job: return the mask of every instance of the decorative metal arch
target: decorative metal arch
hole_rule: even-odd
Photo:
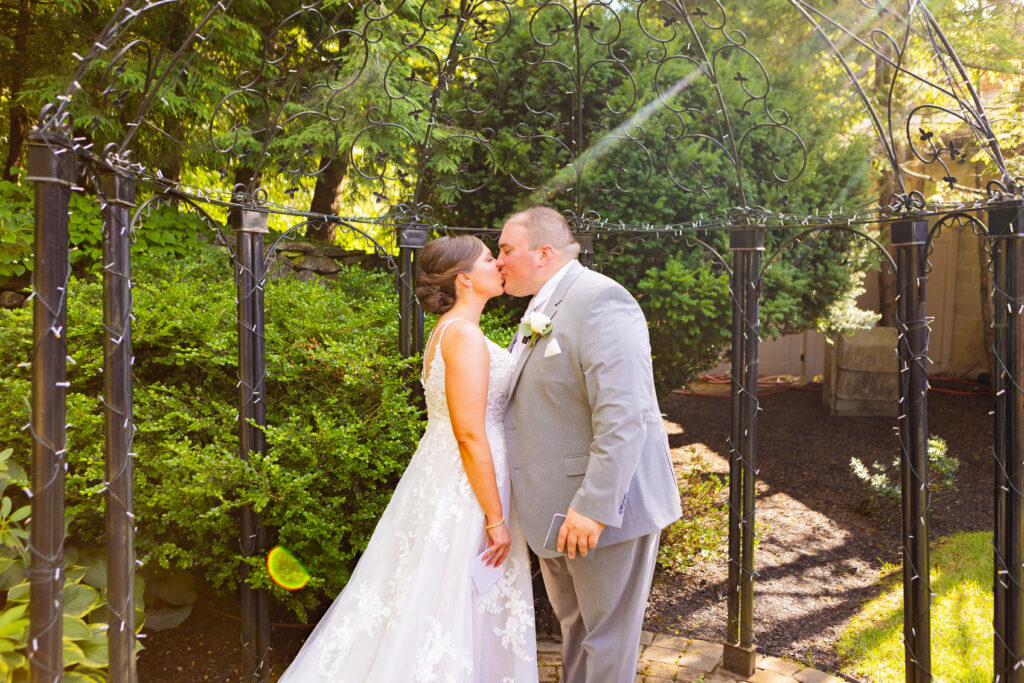
[[[132,562],[130,316],[130,234],[151,205],[166,198],[180,202],[220,231],[210,209],[229,210],[237,236],[232,256],[239,292],[240,456],[262,449],[263,299],[267,258],[308,224],[329,223],[364,239],[396,271],[400,294],[401,352],[409,356],[422,348],[422,313],[413,294],[418,252],[433,230],[479,231],[489,226],[450,225],[459,205],[496,187],[510,189],[509,205],[551,201],[563,209],[589,260],[599,235],[622,235],[628,240],[685,240],[706,249],[729,273],[733,306],[729,617],[726,635],[726,666],[751,673],[756,650],[752,616],[759,300],[762,262],[766,230],[792,232],[782,248],[810,234],[845,232],[868,238],[898,274],[904,493],[906,679],[915,683],[929,680],[926,408],[924,288],[931,234],[954,220],[988,225],[1000,326],[996,457],[1000,467],[997,531],[996,674],[1000,680],[1024,681],[1023,539],[1015,534],[1024,516],[1024,469],[1015,425],[1024,419],[1024,348],[1020,343],[1023,180],[1009,170],[981,98],[934,15],[921,0],[863,0],[845,5],[788,0],[794,17],[803,20],[837,64],[869,121],[898,190],[890,197],[848,210],[838,205],[804,212],[790,206],[787,190],[803,182],[809,151],[793,115],[774,104],[771,74],[726,0],[466,0],[455,2],[301,0],[284,18],[258,17],[262,32],[251,40],[253,58],[224,59],[219,39],[246,14],[245,3],[217,0],[196,11],[177,0],[124,0],[79,60],[65,90],[42,110],[29,147],[29,179],[37,184],[33,373],[32,667],[34,680],[59,680],[62,576],[67,207],[79,163],[93,170],[103,202],[107,348],[108,531],[112,569]],[[964,155],[963,146],[935,130],[936,121],[965,129],[999,172],[980,200],[943,204],[909,188],[903,148],[939,182],[957,186],[950,165]],[[233,67],[233,86],[205,104],[208,115],[196,130],[173,131],[163,124],[175,91],[209,63]],[[377,209],[362,215],[329,215],[299,207],[295,198],[325,179],[332,164],[342,164]],[[135,680],[130,569],[111,576],[111,676],[118,681]],[[688,209],[649,223],[615,215],[600,200],[643,193],[663,177]],[[268,641],[265,602],[251,590],[243,600],[247,673],[262,678]],[[218,187],[166,176],[146,153],[167,148],[197,155],[220,175]],[[865,57],[889,69],[884,96],[873,97],[855,63]],[[158,44],[146,23],[172,14],[186,25],[172,44]],[[242,530],[243,553],[259,552],[261,529],[249,512]],[[270,215],[294,219],[267,249],[264,240]],[[864,226],[890,225],[894,260]],[[711,231],[728,235],[732,265],[703,237]],[[149,195],[132,215],[137,187]],[[918,100],[903,102],[908,83]]]

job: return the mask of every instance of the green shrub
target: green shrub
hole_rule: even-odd
[[[663,531],[657,562],[666,569],[681,570],[691,566],[702,560],[716,558],[721,551],[728,532],[725,516],[727,508],[720,500],[722,493],[726,486],[724,479],[709,471],[705,462],[699,458],[693,458],[691,468],[682,478],[679,488],[682,505],[682,517]]]
[[[699,372],[712,367],[719,361],[723,348],[730,340],[731,301],[727,274],[705,263],[694,263],[692,259],[669,257],[662,268],[651,268],[638,285],[638,300],[648,320],[655,382],[660,394],[682,386]]]
[[[347,269],[329,286],[290,279],[272,281],[267,287],[267,454],[243,464],[238,457],[235,295],[231,265],[218,253],[202,249],[186,260],[172,263],[140,258],[134,267],[134,354],[137,547],[141,560],[167,568],[197,568],[216,588],[234,589],[244,560],[239,553],[238,520],[240,507],[251,503],[270,532],[269,543],[285,545],[312,572],[308,588],[291,594],[271,584],[260,556],[251,559],[253,585],[266,587],[299,616],[343,588],[421,434],[422,413],[411,401],[405,378],[418,369],[418,359],[404,360],[397,356],[397,303],[391,275]],[[102,312],[100,283],[74,278],[69,286],[69,380],[68,503],[72,539],[103,538]],[[31,449],[28,433],[17,429],[29,419],[24,398],[30,394],[31,311],[22,309],[0,312],[0,422],[19,463],[27,463]]]
[[[853,457],[850,461],[851,470],[856,478],[865,484],[873,495],[898,503],[901,498],[901,489],[899,469],[901,464],[899,458],[893,460],[890,469],[875,461],[869,469],[859,458]],[[941,437],[930,436],[928,440],[928,450],[930,485],[933,489],[955,488],[955,475],[960,463],[956,457],[948,454],[947,444]]]
[[[21,184],[0,180],[0,283],[31,271],[34,228],[34,183],[25,181]],[[169,203],[163,203],[151,209],[134,234],[136,252],[159,258],[182,257],[194,251],[199,243],[199,235],[209,232],[209,227],[194,214],[184,211]],[[76,269],[87,269],[102,259],[102,217],[97,197],[74,191],[69,200],[69,260]]]

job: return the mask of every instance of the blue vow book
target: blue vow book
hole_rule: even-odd
[[[557,542],[560,529],[566,518],[565,514],[556,513],[553,516],[544,544],[544,548],[558,553]],[[593,556],[595,549],[590,548],[587,555],[583,555],[577,551],[576,555],[576,559],[587,559]],[[564,550],[562,554],[567,554]]]

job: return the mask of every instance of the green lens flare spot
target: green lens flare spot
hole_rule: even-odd
[[[285,547],[277,546],[270,550],[267,556],[267,567],[270,578],[279,586],[287,590],[299,590],[307,584],[310,578],[310,574],[294,556]]]

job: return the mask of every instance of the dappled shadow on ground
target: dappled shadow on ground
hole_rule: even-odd
[[[900,563],[901,514],[898,505],[867,500],[866,489],[850,474],[849,459],[855,456],[868,464],[874,461],[889,464],[900,453],[894,418],[840,418],[830,416],[817,391],[794,390],[763,397],[759,424],[757,521],[761,524],[756,566],[754,616],[756,640],[763,651],[785,655],[823,669],[841,668],[835,645],[839,634],[863,603],[879,593],[878,579],[883,563]],[[932,539],[957,531],[991,530],[993,513],[990,398],[964,397],[932,392],[929,398],[929,431],[946,439],[950,453],[961,459],[956,491],[938,491],[933,496],[931,520]],[[724,557],[679,573],[658,570],[647,615],[646,628],[721,641],[726,623],[727,564]],[[729,399],[677,395],[661,403],[669,422],[670,440],[677,463],[684,468],[693,457],[701,457],[715,473],[728,473]]]
[[[878,579],[883,562],[900,563],[900,510],[894,504],[865,504],[866,490],[850,474],[849,457],[889,463],[900,453],[893,418],[836,418],[829,415],[817,391],[794,390],[763,397],[759,428],[757,520],[763,525],[757,554],[754,616],[756,637],[761,651],[788,656],[821,669],[840,670],[835,643],[841,631],[864,602],[879,593]],[[950,453],[962,459],[955,492],[938,492],[932,500],[932,539],[960,530],[991,530],[993,471],[989,398],[957,397],[932,392],[929,405],[930,432],[946,438]],[[149,635],[139,659],[139,679],[145,681],[234,681],[241,675],[240,625],[237,600],[204,593],[193,614],[179,629]],[[679,573],[658,570],[644,628],[661,633],[673,633],[719,642],[725,633],[727,569],[725,557]],[[673,454],[681,468],[697,455],[715,472],[724,475],[728,470],[729,400],[677,395],[661,404],[668,418]],[[278,622],[273,629],[271,660],[276,677],[293,657],[312,628]],[[545,635],[557,631],[538,580],[538,634]]]

